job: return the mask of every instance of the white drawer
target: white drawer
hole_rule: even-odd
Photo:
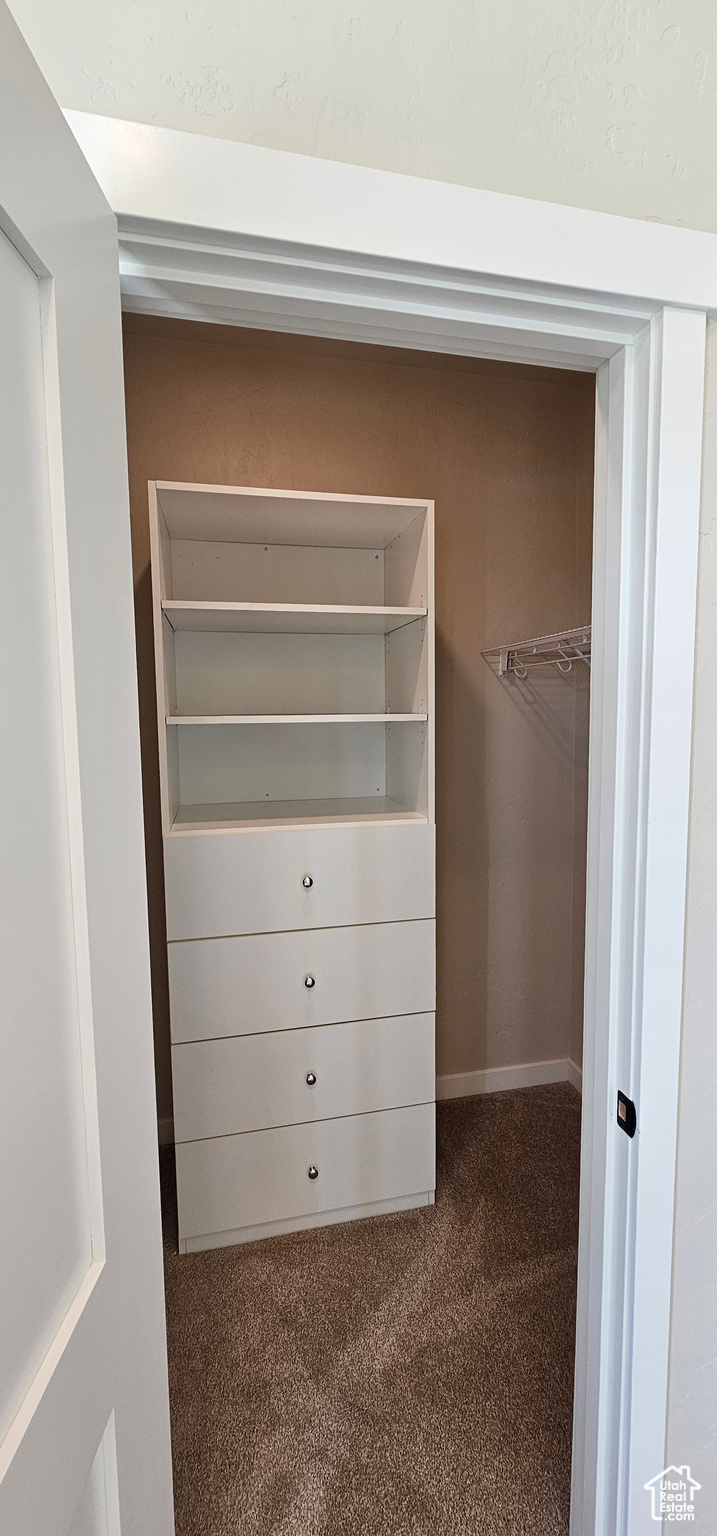
[[[431,1103],[384,1112],[252,1132],[177,1145],[176,1150],[180,1240],[295,1219],[330,1210],[359,1206],[433,1190],[435,1183],[435,1109]],[[313,1181],[307,1173],[312,1165],[319,1170]]]
[[[420,921],[201,940],[168,945],[171,1028],[173,1043],[297,1028],[435,1010],[435,922]]]
[[[180,1044],[172,1047],[175,1141],[180,1142],[370,1112],[432,1101],[435,1095],[434,1013],[423,1013],[257,1035]]]
[[[169,941],[196,938],[427,918],[435,917],[435,826],[426,824],[277,829],[272,831],[173,835],[165,840],[167,932]],[[302,883],[305,876],[314,882],[307,890]]]

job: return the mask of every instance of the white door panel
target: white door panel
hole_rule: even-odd
[[[173,1531],[147,935],[115,221],[5,6],[0,0],[0,861],[0,1530],[6,1536],[168,1536]]]
[[[74,1515],[68,1536],[121,1536],[117,1500],[116,1465],[114,1454],[114,1422],[110,1421],[93,1463]]]
[[[67,805],[45,431],[39,280],[4,236],[0,234],[0,457],[2,516],[0,689],[6,725],[0,734],[0,781],[13,813],[3,817],[0,946],[5,1042],[0,1087],[0,1155],[3,1169],[15,1172],[0,1183],[0,1291],[5,1299],[0,1344],[0,1435],[6,1430],[93,1258],[75,958]]]

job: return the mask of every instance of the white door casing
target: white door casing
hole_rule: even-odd
[[[2,540],[0,624],[4,722],[0,742],[3,806],[0,948],[2,975],[0,1347],[0,1531],[7,1536],[170,1536],[173,1529],[150,1005],[115,220],[5,6],[0,4],[0,490]]]
[[[654,1527],[643,1483],[664,1465],[678,1055],[680,1034],[705,321],[705,310],[717,307],[717,239],[710,235],[444,184],[75,112],[67,116],[119,219],[123,307],[155,314],[594,371],[598,390],[585,1023],[584,1122],[571,1536],[646,1536]],[[637,1101],[639,1133],[630,1143],[615,1122],[617,1087]]]

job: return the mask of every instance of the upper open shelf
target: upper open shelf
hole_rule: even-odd
[[[164,831],[225,830],[342,822],[431,819],[433,814],[433,503],[427,500],[154,482],[150,486],[150,517]]]
[[[189,601],[169,599],[162,602],[162,609],[173,630],[181,632],[228,632],[294,634],[378,635],[388,634],[427,615],[426,607],[398,607],[313,604]]]
[[[427,528],[429,502],[189,485],[158,482],[154,488],[157,509],[159,594],[168,620],[174,629],[197,630],[200,626],[190,614],[204,604],[205,627],[214,630],[314,633],[385,634],[425,612],[430,588]],[[303,623],[300,610],[324,610],[323,617]],[[241,612],[253,616],[250,624],[241,620]]]
[[[283,491],[263,488],[206,486],[176,482],[156,482],[157,497],[170,539],[318,547],[377,549],[387,547],[415,521],[422,505],[414,500],[347,496],[315,492]]]

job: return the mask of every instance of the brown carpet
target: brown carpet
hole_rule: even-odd
[[[165,1161],[166,1282],[177,1536],[430,1536],[568,1536],[577,1227],[580,1101],[572,1087],[559,1085],[446,1103],[438,1106],[439,1181],[436,1207],[185,1257],[177,1255],[170,1155]]]

